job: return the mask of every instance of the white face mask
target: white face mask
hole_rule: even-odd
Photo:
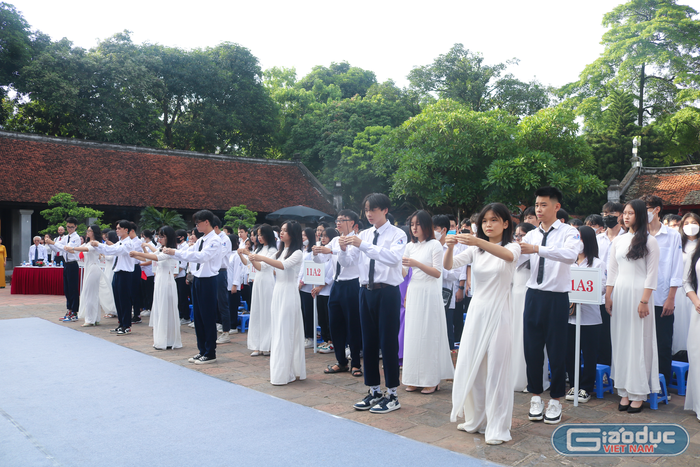
[[[654,216],[654,212],[653,211],[651,212],[647,212],[648,218],[648,223],[651,223],[653,220]]]
[[[309,242],[308,240],[304,240],[303,242],[303,246],[305,247],[308,246]]]
[[[435,239],[439,241],[442,237],[442,234],[440,230],[436,230],[434,231]]]
[[[700,225],[696,224],[687,224],[683,226],[683,232],[688,236],[697,236],[700,231]]]
[[[474,235],[478,234],[477,233],[477,225],[475,224],[471,224],[471,232]]]

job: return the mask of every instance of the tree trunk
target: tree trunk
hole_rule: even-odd
[[[638,126],[641,128],[643,125],[644,101],[644,92],[645,78],[646,80],[645,73],[645,63],[643,63],[641,67],[640,80],[638,101]]]

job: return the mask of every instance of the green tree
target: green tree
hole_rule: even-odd
[[[226,224],[233,227],[234,231],[241,227],[247,229],[251,229],[256,223],[257,212],[250,211],[246,205],[241,205],[237,206],[233,206],[225,213],[224,218]]]
[[[4,2],[0,2],[0,86],[8,86],[12,85],[19,74],[19,70],[32,58],[32,38],[33,34],[29,25],[19,11],[12,5]]]
[[[324,95],[329,86],[336,86],[340,91],[341,95],[332,97],[345,99],[354,97],[356,95],[364,97],[368,89],[374,84],[376,84],[376,76],[373,72],[356,67],[353,67],[346,61],[339,63],[332,62],[330,67],[319,66],[315,66],[312,71],[295,85],[299,88],[308,91],[312,91],[318,96],[317,102],[326,102],[328,96]]]
[[[87,228],[87,222],[91,219],[96,219],[96,223],[103,229],[108,229],[110,225],[102,224],[101,219],[105,212],[86,207],[79,207],[77,202],[74,201],[72,195],[67,193],[56,193],[48,202],[49,208],[44,210],[40,213],[49,223],[47,228],[38,233],[43,234],[57,235],[59,226],[65,226],[65,219],[68,217],[75,217],[78,222],[76,232],[81,236],[85,235]]]
[[[176,230],[179,229],[185,229],[187,226],[182,216],[176,211],[165,208],[161,210],[159,210],[152,206],[146,206],[140,213],[139,226],[141,230],[145,229],[156,230],[163,226],[169,226]]]

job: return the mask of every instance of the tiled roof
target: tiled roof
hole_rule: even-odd
[[[693,165],[689,166],[661,168],[642,168],[640,173],[635,177],[625,195],[626,200],[634,199],[646,194],[653,194],[663,199],[665,205],[674,206],[683,206],[700,205],[700,165]]]
[[[220,156],[178,151],[164,151],[142,148],[0,132],[0,159],[4,174],[0,178],[0,202],[33,203],[45,203],[57,192],[71,193],[79,204],[93,206],[143,207],[150,205],[160,208],[191,210],[228,210],[231,206],[243,204],[253,211],[271,212],[286,206],[305,205],[333,215],[335,211],[328,199],[330,195],[305,167],[293,162]]]

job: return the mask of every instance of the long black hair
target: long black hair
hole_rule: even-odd
[[[268,224],[261,224],[258,230],[259,234],[264,240],[268,247],[276,249],[277,245],[275,236],[272,227]],[[259,252],[265,245],[259,242],[257,247],[256,252]]]
[[[314,245],[315,245],[316,241],[316,230],[311,228],[306,227],[303,231],[306,236],[308,243],[305,249],[306,252],[311,252]]]
[[[302,234],[302,230],[301,226],[298,222],[294,221],[288,221],[283,224],[283,227],[286,226],[287,233],[290,237],[290,241],[287,253],[284,258],[285,259],[289,258],[294,252],[298,250],[302,250],[303,245]],[[282,249],[277,252],[276,258],[277,260],[281,256],[283,249]]]
[[[95,241],[100,242],[102,241],[102,232],[101,228],[97,225],[94,224],[89,226],[89,229],[93,232],[94,238]],[[87,233],[86,236],[87,238]]]
[[[338,231],[334,228],[333,227],[329,227],[325,229],[325,235],[329,238],[329,244],[331,240],[339,235]]]
[[[635,216],[635,222],[632,227],[634,230],[634,236],[630,244],[629,250],[626,256],[627,260],[635,260],[646,257],[648,253],[647,243],[648,235],[648,227],[646,203],[638,198],[627,203],[628,204],[624,207],[629,206],[634,210]]]
[[[120,239],[114,230],[111,230],[107,232],[107,240],[114,244],[118,243]]]
[[[477,237],[490,242],[489,238],[485,233],[482,227],[482,224],[487,213],[492,212],[502,220],[508,224],[504,229],[502,235],[501,246],[504,246],[512,242],[514,229],[514,224],[509,210],[503,203],[490,203],[484,207],[478,215],[477,226]],[[481,248],[479,251],[483,251]]]
[[[142,235],[148,240],[155,244],[156,244],[155,240],[154,239],[154,231],[152,230],[148,230],[148,229],[142,231]]]
[[[232,251],[236,251],[239,249],[240,243],[240,237],[236,234],[231,233],[227,235],[231,242]]]
[[[178,246],[177,241],[177,237],[175,231],[172,227],[168,226],[163,226],[158,230],[158,235],[166,237],[166,243],[165,247],[168,248],[177,249]]]
[[[697,295],[698,289],[698,279],[696,267],[698,262],[700,259],[700,247],[696,247],[695,251],[691,259],[690,265],[690,269],[688,277],[691,284],[693,288]]]
[[[583,253],[587,261],[588,267],[592,267],[594,259],[599,257],[599,250],[597,241],[595,231],[594,229],[588,226],[582,226],[577,230],[579,230],[582,242],[583,242]]]
[[[413,232],[411,227],[411,223],[416,222],[416,224],[420,226],[426,241],[435,239],[432,218],[429,213],[424,210],[418,210],[411,215],[407,221],[407,225],[409,226],[410,235],[410,239],[412,243],[418,243],[418,238],[413,235]]]

